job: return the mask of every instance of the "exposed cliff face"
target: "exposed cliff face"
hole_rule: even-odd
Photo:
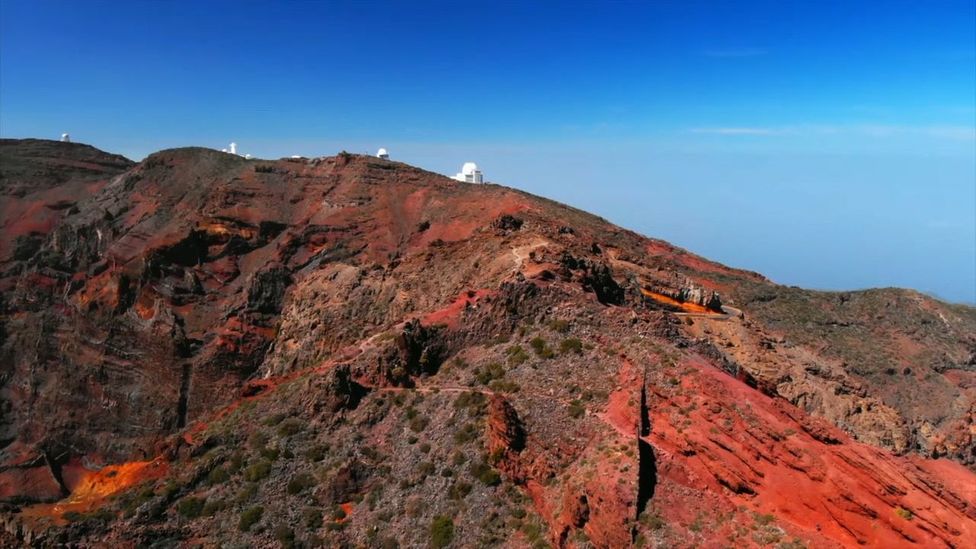
[[[751,545],[801,540],[809,546],[963,546],[976,535],[973,417],[976,406],[976,312],[895,289],[832,295],[779,287],[752,273],[730,269],[608,224],[588,214],[503,187],[461,184],[399,163],[352,155],[308,160],[252,161],[202,148],[158,152],[133,167],[107,155],[81,178],[52,176],[35,184],[3,169],[5,196],[0,262],[0,399],[0,487],[10,539],[38,543],[138,543],[198,540],[213,543],[423,546],[435,521],[450,518],[455,539],[482,545],[628,546]],[[59,143],[8,143],[0,150],[27,174],[39,147],[63,163],[88,151]],[[73,195],[72,205],[49,217],[27,247],[16,243],[46,200],[60,193]],[[56,506],[27,505],[66,497]]]

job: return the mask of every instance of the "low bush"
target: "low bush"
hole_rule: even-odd
[[[547,343],[543,338],[537,336],[530,340],[530,345],[537,356],[546,359],[552,359],[555,355],[554,351],[549,347]]]
[[[579,400],[574,400],[570,403],[568,412],[571,417],[575,419],[582,418],[580,417],[584,416],[586,411],[582,404]]]
[[[299,473],[291,478],[288,483],[286,489],[289,494],[294,495],[298,494],[315,485],[315,479],[310,473]]]
[[[501,483],[501,478],[498,472],[489,465],[483,461],[481,462],[472,463],[470,470],[471,474],[486,486],[496,486]]]
[[[226,468],[222,467],[217,467],[208,472],[207,480],[210,485],[216,485],[221,484],[229,480],[230,476]]]
[[[269,461],[262,460],[247,467],[244,472],[244,479],[251,482],[255,482],[264,479],[270,474],[271,468],[271,464]]]
[[[567,320],[561,320],[557,319],[550,322],[549,327],[553,330],[560,333],[564,334],[569,332],[570,324]]]
[[[474,440],[478,438],[479,434],[477,426],[473,423],[467,423],[454,433],[454,439],[456,443],[463,444]]]
[[[205,505],[205,499],[194,497],[186,497],[179,501],[177,505],[177,511],[181,516],[192,519],[200,516]]]
[[[430,535],[430,547],[434,549],[442,549],[448,547],[454,539],[454,525],[452,520],[448,517],[441,515],[434,517],[431,523],[429,531]]]
[[[310,507],[305,507],[302,512],[302,523],[308,528],[313,529],[317,529],[321,527],[323,520],[323,515],[320,509]]]
[[[223,510],[227,507],[226,503],[222,500],[218,499],[216,500],[207,500],[207,501],[202,510],[202,515],[205,516],[210,517]]]
[[[240,515],[238,527],[240,531],[245,532],[249,531],[253,525],[259,522],[263,515],[265,509],[261,506],[254,506],[242,511]]]
[[[281,545],[285,549],[289,549],[295,546],[295,533],[291,528],[284,524],[280,524],[274,529],[275,538]]]
[[[577,338],[568,338],[563,340],[560,344],[560,353],[565,354],[569,353],[573,353],[578,355],[582,353],[583,346],[581,341]]]
[[[522,364],[530,358],[527,352],[519,345],[514,345],[507,350],[509,366],[517,366]]]
[[[472,484],[461,481],[457,481],[449,488],[449,498],[452,500],[462,500],[472,491]]]
[[[326,456],[328,452],[328,446],[319,444],[311,447],[305,451],[305,456],[308,461],[313,462],[319,462],[323,460]]]
[[[295,418],[290,418],[280,423],[278,427],[278,435],[282,437],[289,437],[301,432],[304,428],[304,423],[302,420]]]
[[[424,431],[429,423],[429,420],[424,417],[420,416],[416,416],[409,421],[409,426],[411,430],[418,433]]]

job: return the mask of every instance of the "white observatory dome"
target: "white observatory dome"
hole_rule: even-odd
[[[476,163],[472,162],[467,162],[463,164],[461,173],[465,175],[472,175],[478,171],[478,167]]]
[[[376,156],[379,158],[386,159],[390,158],[387,149],[383,148],[380,148],[377,153]]]

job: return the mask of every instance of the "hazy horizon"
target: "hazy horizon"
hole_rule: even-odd
[[[196,145],[219,149],[236,140],[239,152],[269,158],[389,149],[393,159],[449,175],[470,159],[482,165],[486,179],[561,201],[730,266],[757,271],[779,283],[831,291],[893,286],[911,288],[954,302],[976,304],[976,7],[972,2],[890,3],[885,5],[665,3],[560,8],[561,4],[503,5],[302,3],[268,7],[244,1],[195,5],[137,2],[102,10],[72,3],[4,1],[0,7],[0,136],[54,138],[67,131],[75,140],[136,159],[161,148]]]

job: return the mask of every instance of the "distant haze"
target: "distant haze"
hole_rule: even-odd
[[[220,149],[235,141],[239,152],[267,157],[389,150],[392,158],[452,176],[466,160],[478,162],[487,179],[562,201],[649,236],[662,238],[723,263],[760,272],[778,282],[828,290],[887,286],[911,287],[951,301],[976,303],[976,6],[972,1],[865,5],[827,2],[596,4],[577,10],[532,2],[522,6],[380,3],[129,2],[105,4],[4,0],[0,5],[0,136],[58,138],[62,135],[137,159],[164,147],[199,145]]]

